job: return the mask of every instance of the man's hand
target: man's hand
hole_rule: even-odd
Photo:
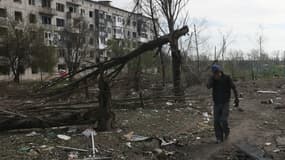
[[[234,106],[237,107],[239,107],[239,99],[237,97],[234,102]]]
[[[237,97],[234,102],[234,106],[238,109],[239,112],[244,112],[244,110],[243,109],[239,107],[239,99]]]

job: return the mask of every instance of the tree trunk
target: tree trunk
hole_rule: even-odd
[[[173,78],[174,94],[176,96],[180,96],[184,94],[181,88],[181,54],[178,48],[178,39],[172,39],[171,47],[172,61]]]
[[[197,76],[200,72],[200,60],[199,47],[197,33],[196,26],[194,23],[194,27],[195,39],[196,50],[197,58]]]
[[[20,83],[20,74],[19,69],[18,67],[17,71],[14,72],[14,82],[16,83]]]
[[[100,117],[99,117],[97,130],[102,131],[107,131],[112,129],[112,124],[114,120],[114,113],[112,113],[110,108],[111,106],[111,93],[110,88],[108,82],[105,81],[103,73],[101,73],[99,79],[98,86],[99,84],[99,94],[98,98],[99,102],[99,109]],[[101,72],[103,72],[102,70]]]
[[[164,88],[166,83],[165,67],[164,60],[164,56],[161,48],[159,48],[160,60],[161,65],[162,79],[162,84]]]
[[[136,92],[140,91],[140,86],[141,72],[141,57],[140,55],[137,59],[137,63],[135,72],[134,77],[134,87],[135,91],[138,91]]]
[[[85,94],[85,98],[88,99],[89,99],[89,93],[88,84],[88,80],[86,78],[84,82],[85,84],[85,88],[84,86]]]

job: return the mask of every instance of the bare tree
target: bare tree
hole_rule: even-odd
[[[159,23],[158,14],[159,14],[158,9],[157,11],[158,6],[155,0],[141,0],[140,3],[141,3],[141,7],[143,11],[143,13],[150,17],[151,17],[152,23],[152,30],[154,34],[155,39],[159,38],[161,29],[161,27]],[[160,61],[162,81],[163,86],[165,86],[166,78],[165,64],[164,59],[165,56],[163,51],[162,48],[163,47],[159,47],[156,53],[156,55],[159,55],[160,59]]]
[[[32,62],[39,53],[47,52],[54,52],[46,48],[45,49],[44,40],[44,30],[34,26],[25,23],[25,22],[13,20],[12,18],[8,17],[7,22],[7,28],[6,33],[4,37],[2,37],[3,42],[2,45],[2,50],[3,50],[0,54],[0,56],[6,59],[14,77],[14,82],[19,83],[20,81],[20,74],[24,72],[26,68],[31,66]],[[47,54],[47,56],[54,56],[52,54]]]
[[[170,34],[173,34],[174,31],[177,26],[178,20],[179,19],[184,7],[188,4],[188,0],[155,0],[155,1],[157,5],[157,9],[159,13],[165,20],[167,24],[167,29]],[[174,89],[174,93],[176,96],[183,95],[184,93],[181,87],[181,70],[182,58],[181,53],[179,49],[178,39],[172,38],[171,37],[170,43],[170,47],[172,59],[173,82]]]
[[[61,33],[61,47],[60,51],[61,53],[64,57],[65,63],[67,64],[68,72],[73,73],[75,73],[79,68],[83,60],[87,55],[88,50],[87,50],[90,45],[95,45],[96,43],[94,36],[90,36],[90,35],[94,35],[95,33],[92,28],[90,29],[88,25],[85,21],[80,19],[75,19],[77,20],[74,20],[73,24],[68,24]],[[89,33],[94,33],[92,34]]]

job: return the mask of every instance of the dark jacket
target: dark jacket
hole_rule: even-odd
[[[226,75],[223,72],[222,75],[220,79],[219,80],[215,80],[213,76],[211,77],[210,78],[207,85],[208,89],[212,88],[213,89],[212,93],[213,97],[213,100],[215,104],[224,104],[230,102],[231,94],[231,90],[232,88],[235,94],[235,97],[238,98],[237,95],[237,91],[235,86],[230,76]]]

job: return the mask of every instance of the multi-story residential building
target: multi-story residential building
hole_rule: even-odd
[[[119,39],[123,40],[126,39],[140,43],[143,43],[153,39],[151,19],[138,13],[132,13],[122,9],[112,6],[110,1],[75,0],[0,0],[0,33],[5,32],[6,24],[7,19],[11,19],[42,27],[45,31],[44,35],[46,44],[48,45],[59,46],[61,45],[61,36],[60,32],[68,27],[72,27],[79,21],[85,20],[90,30],[95,30],[87,37],[89,43],[88,48],[90,53],[88,58],[95,61],[96,57],[108,57],[107,53],[105,50],[107,46],[107,41],[111,39]],[[58,56],[59,59],[57,69],[65,69],[65,61],[59,51]],[[31,75],[32,71],[28,71],[27,75]]]

